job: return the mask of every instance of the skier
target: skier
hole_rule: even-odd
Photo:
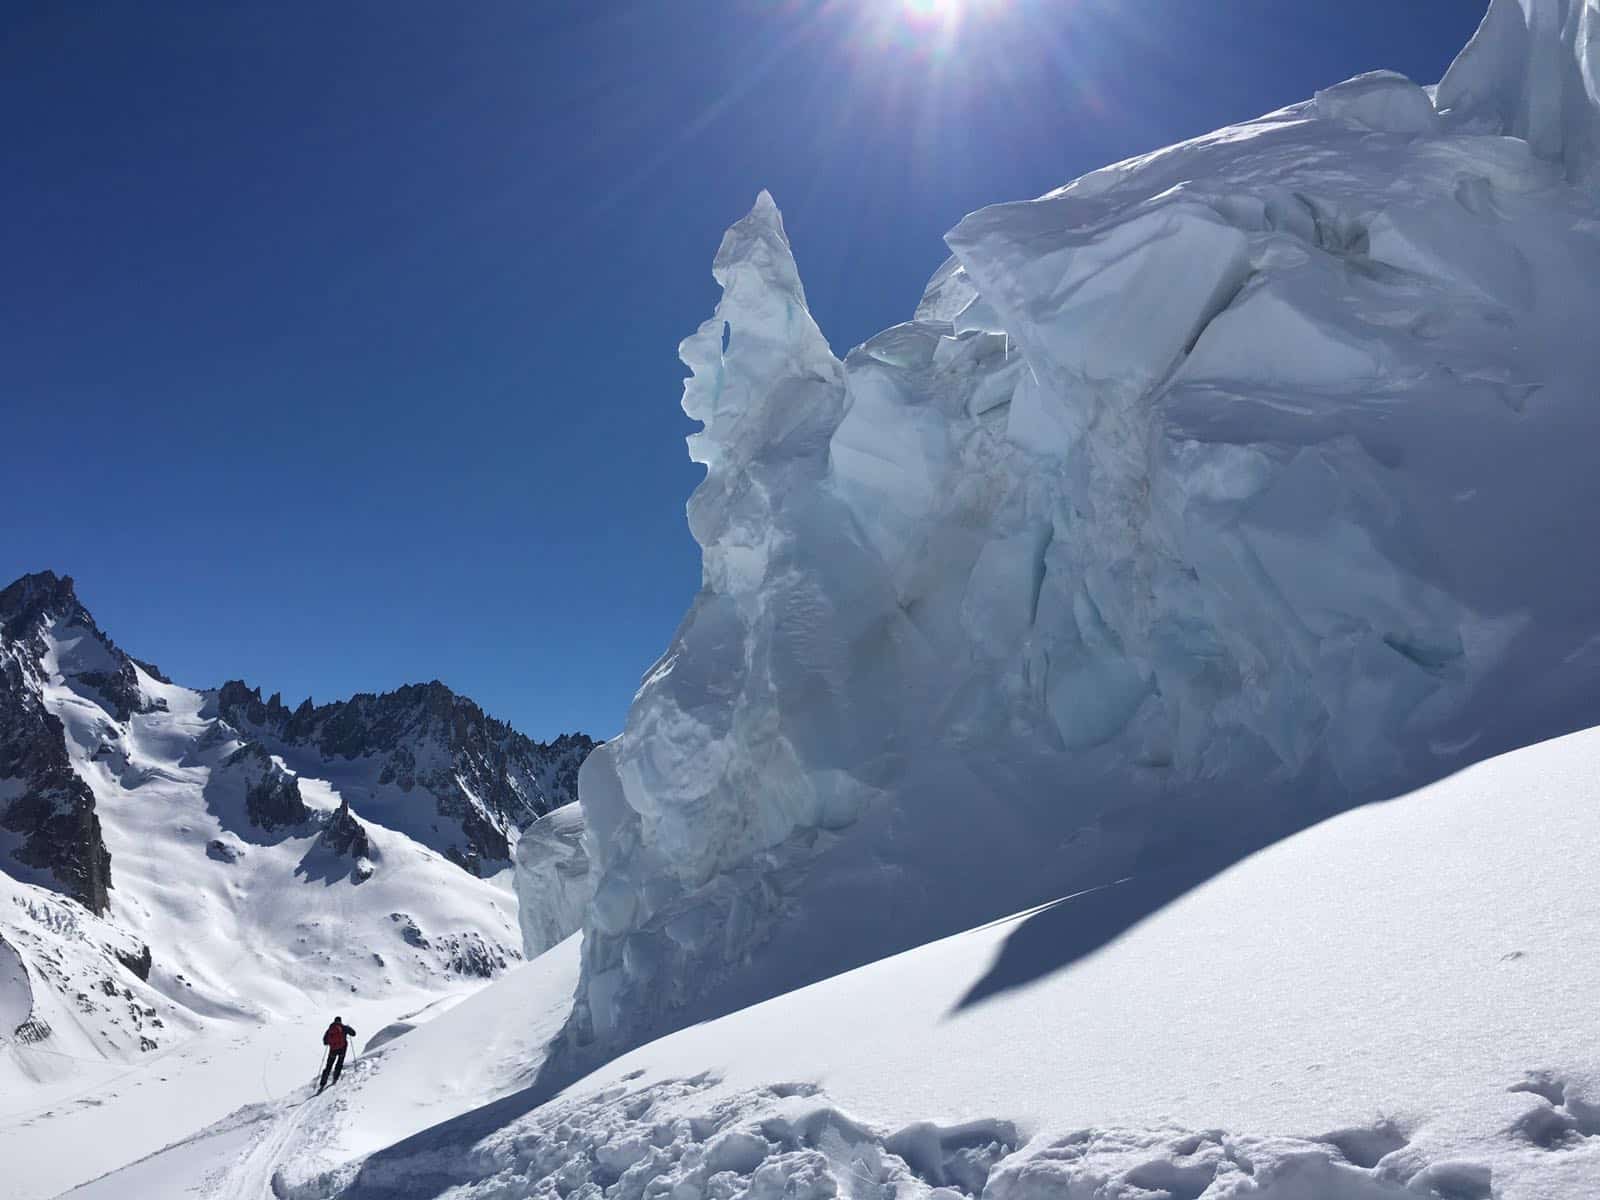
[[[318,1092],[319,1094],[328,1086],[330,1071],[335,1084],[339,1080],[349,1043],[349,1039],[355,1035],[355,1029],[343,1023],[341,1017],[336,1016],[323,1036],[323,1042],[328,1048],[327,1061],[322,1073]]]

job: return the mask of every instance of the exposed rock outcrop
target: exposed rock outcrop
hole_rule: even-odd
[[[55,887],[97,913],[106,910],[112,865],[103,838],[92,792],[71,768],[62,723],[46,706],[43,692],[57,674],[63,687],[88,690],[115,712],[130,714],[143,706],[134,665],[99,629],[77,599],[71,579],[48,571],[24,576],[0,592],[0,828],[17,837],[8,848],[0,842],[0,864],[22,876]],[[59,629],[73,632],[76,657],[53,663],[48,631]]]
[[[373,784],[408,794],[419,791],[432,798],[434,812],[459,824],[460,837],[445,829],[439,850],[474,874],[491,873],[507,864],[515,835],[544,814],[576,799],[577,770],[595,743],[582,733],[563,734],[550,743],[537,742],[484,713],[478,705],[437,681],[403,687],[386,694],[365,693],[320,706],[307,699],[291,710],[276,693],[263,701],[260,691],[236,680],[224,684],[217,693],[217,713],[232,726],[296,762],[312,755],[323,761],[367,760],[373,765]]]
[[[303,800],[296,777],[279,766],[260,743],[248,742],[226,760],[225,767],[239,772],[244,776],[246,787],[245,798],[246,810],[252,824],[267,832],[304,824],[312,815]]]

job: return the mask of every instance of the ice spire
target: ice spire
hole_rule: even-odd
[[[737,592],[741,586],[725,576],[724,542],[748,549],[742,530],[765,528],[774,476],[794,471],[796,460],[822,461],[827,439],[838,423],[843,394],[842,369],[808,310],[805,295],[778,208],[764,189],[750,212],[726,232],[714,261],[713,273],[724,292],[713,316],[680,345],[680,357],[693,373],[684,386],[682,409],[706,427],[688,439],[691,459],[708,466],[708,475],[687,506],[691,532],[705,551],[705,576],[719,592]],[[738,554],[742,568],[759,576],[759,565]]]
[[[808,310],[805,295],[779,211],[769,192],[762,190],[749,214],[727,230],[714,261],[713,274],[724,293],[712,317],[680,345],[680,357],[694,374],[686,382],[681,406],[690,417],[705,423],[705,429],[689,438],[691,459],[715,468],[728,454],[740,459],[756,452],[768,432],[762,418],[790,380],[837,380],[840,368]]]
[[[1563,162],[1570,180],[1591,185],[1600,173],[1600,0],[1492,0],[1481,26],[1438,85],[1436,102],[1450,126],[1523,138],[1539,156]]]

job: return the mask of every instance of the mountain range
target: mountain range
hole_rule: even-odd
[[[118,646],[83,605],[70,578],[47,571],[23,576],[0,592],[0,883],[14,903],[0,906],[0,951],[16,968],[1,1012],[17,1015],[0,1036],[27,1022],[62,1053],[111,1059],[164,1046],[170,1033],[218,1016],[257,1019],[321,996],[415,991],[421,1000],[493,974],[522,955],[509,867],[522,828],[576,798],[576,773],[594,742],[578,732],[544,743],[528,738],[437,681],[293,709],[236,679],[206,691],[184,688]]]

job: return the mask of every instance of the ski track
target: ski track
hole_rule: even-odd
[[[314,1103],[321,1097],[307,1086],[310,1094],[303,1098],[285,1102],[262,1135],[245,1155],[213,1185],[207,1185],[206,1200],[276,1200],[283,1194],[276,1185],[279,1167],[312,1109],[322,1110],[324,1106]]]
[[[318,1093],[312,1083],[306,1085],[281,1102],[269,1128],[232,1169],[220,1177],[218,1183],[205,1193],[206,1200],[281,1200],[290,1194],[281,1179],[281,1168],[289,1158],[298,1153],[304,1158],[326,1139],[316,1133],[338,1125],[337,1115],[347,1109],[350,1093],[359,1092],[366,1077],[381,1067],[381,1061],[357,1059],[348,1060],[338,1083],[330,1083],[326,1092]],[[314,1111],[323,1120],[306,1125]]]

